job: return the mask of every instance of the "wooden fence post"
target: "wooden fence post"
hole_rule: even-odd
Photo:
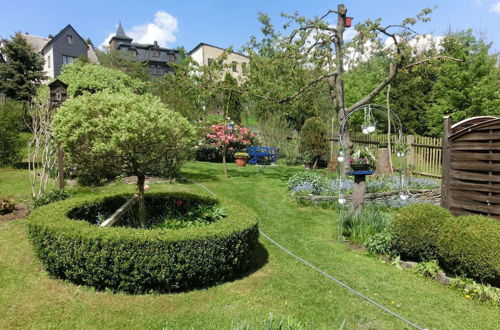
[[[451,132],[451,118],[445,115],[444,120],[443,148],[442,159],[442,163],[441,194],[441,206],[445,208],[449,209],[450,176],[451,158],[451,153],[449,139]]]
[[[409,146],[408,158],[407,159],[408,163],[408,167],[412,173],[415,169],[415,149],[414,145],[413,145],[415,141],[415,137],[412,135],[408,135],[406,138],[406,142]]]

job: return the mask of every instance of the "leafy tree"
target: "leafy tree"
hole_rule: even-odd
[[[287,104],[301,99],[306,100],[308,96],[327,89],[329,94],[329,102],[330,116],[340,122],[355,109],[369,103],[393,81],[399,71],[437,59],[450,59],[450,57],[439,55],[419,60],[413,54],[410,42],[419,35],[412,29],[416,23],[429,21],[430,8],[424,9],[414,17],[405,18],[400,24],[383,25],[381,19],[371,20],[356,24],[356,35],[350,43],[344,43],[344,36],[346,28],[347,7],[339,4],[336,10],[331,9],[322,15],[311,18],[301,16],[297,13],[290,15],[284,15],[287,21],[282,32],[276,31],[267,16],[261,15],[260,20],[262,24],[263,39],[258,42],[253,38],[250,43],[250,50],[268,58],[262,65],[249,74],[248,94],[261,99],[272,101],[278,104]],[[386,64],[385,74],[374,84],[370,90],[350,103],[346,103],[344,78],[347,62],[352,67],[368,56],[384,57],[390,59]],[[347,129],[341,139],[350,148],[352,144]],[[337,25],[332,25],[329,20],[333,15],[337,15]],[[384,47],[384,39],[388,39],[393,46]],[[359,54],[349,61],[348,50],[351,55],[355,52]]]
[[[500,69],[496,66],[497,58],[488,54],[491,46],[481,39],[476,39],[470,30],[464,32],[448,35],[443,42],[443,53],[456,57],[467,58],[465,62],[447,62],[438,68],[436,81],[432,89],[431,98],[435,100],[430,106],[426,119],[429,124],[428,130],[431,135],[437,136],[442,134],[442,116],[452,114],[455,122],[471,117],[483,115],[500,116]]]
[[[85,63],[79,60],[69,65],[65,65],[60,76],[58,78],[68,85],[68,94],[70,97],[81,96],[84,92],[95,93],[100,91],[117,92],[124,92],[129,91],[140,94],[145,92],[146,88],[145,83],[133,78],[121,71],[90,63]]]
[[[43,69],[44,61],[40,54],[35,53],[20,33],[16,33],[14,37],[10,40],[3,40],[2,54],[7,58],[7,63],[0,63],[0,93],[12,99],[28,101],[35,95],[37,86],[46,78]]]
[[[109,167],[117,169],[122,173],[129,173],[137,176],[137,183],[139,194],[139,213],[141,223],[145,224],[144,185],[146,173],[157,163],[162,161],[167,151],[173,154],[182,153],[194,146],[196,138],[194,129],[187,120],[177,113],[168,109],[156,98],[150,95],[139,95],[128,92],[116,93],[112,94],[106,91],[93,94],[85,94],[79,97],[68,99],[59,109],[54,118],[52,126],[55,138],[60,142],[69,162],[78,169],[91,168],[94,174]]]
[[[152,77],[151,76],[148,71],[148,67],[146,63],[134,60],[134,55],[130,52],[123,50],[117,50],[106,48],[103,50],[96,50],[96,54],[99,60],[100,64],[106,67],[119,70],[124,72],[133,78],[143,81],[150,81]]]

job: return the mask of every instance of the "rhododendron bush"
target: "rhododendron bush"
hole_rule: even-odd
[[[207,127],[204,133],[196,154],[196,159],[203,161],[221,161],[223,151],[225,150],[228,161],[232,161],[234,158],[234,153],[240,151],[245,151],[247,147],[257,145],[259,145],[255,134],[251,133],[249,129],[236,125],[231,128],[223,124],[217,124]]]

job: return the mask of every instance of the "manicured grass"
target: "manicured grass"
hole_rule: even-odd
[[[0,167],[0,197],[13,197],[17,199],[28,198],[31,193],[31,188],[28,170],[23,170],[17,169],[10,167]]]
[[[72,328],[214,328],[230,328],[244,322],[255,324],[268,317],[270,312],[276,316],[291,317],[315,328],[354,328],[395,329],[408,328],[405,324],[378,309],[284,253],[261,236],[261,241],[267,252],[261,257],[268,262],[244,278],[208,289],[177,294],[135,296],[102,292],[49,278],[34,255],[26,234],[26,220],[18,220],[0,225],[0,328]],[[267,167],[260,173],[259,168],[250,166],[239,168],[230,163],[230,180],[223,179],[222,165],[191,162],[183,168],[184,176],[204,185],[219,195],[235,199],[255,209],[259,216],[261,229],[280,243],[307,260],[356,289],[423,327],[441,329],[495,329],[500,314],[498,308],[466,299],[458,292],[411,273],[401,271],[361,252],[350,251],[342,244],[337,243],[337,215],[335,211],[311,207],[300,207],[288,198],[285,187],[287,179],[297,168]],[[134,191],[134,186],[117,183],[98,189],[79,188],[77,194],[99,193],[113,191]],[[166,185],[166,189],[207,193],[199,186],[193,183]],[[2,169],[0,179],[5,177]],[[153,192],[156,185],[150,185]]]

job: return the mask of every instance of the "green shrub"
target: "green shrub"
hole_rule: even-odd
[[[443,224],[441,228],[437,246],[442,265],[454,273],[498,286],[500,283],[500,222],[494,219],[482,216],[461,216]]]
[[[205,226],[175,230],[167,229],[137,229],[118,226],[106,228],[99,227],[90,223],[101,214],[103,218],[107,217],[105,213],[118,207],[130,196],[122,195],[111,195],[70,199],[41,207],[33,211],[29,217],[29,234],[38,256],[50,274],[59,278],[67,279],[77,284],[89,285],[99,289],[107,288],[133,293],[154,292],[174,292],[206,287],[241,276],[252,264],[258,242],[258,227],[255,213],[241,205],[226,201],[220,203],[228,212],[228,216]],[[170,203],[187,208],[201,203],[216,204],[217,200],[184,193],[171,193],[162,192],[146,195],[148,210],[152,212],[156,208],[163,208]]]
[[[288,190],[297,193],[297,192],[306,191],[315,194],[320,194],[324,187],[324,181],[318,173],[310,171],[299,171],[292,175],[289,179],[287,185]]]
[[[301,139],[300,146],[300,153],[312,152],[313,157],[312,162],[309,158],[309,162],[310,161],[316,165],[319,160],[327,155],[328,149],[327,143],[328,135],[327,127],[324,121],[319,117],[314,117],[307,119],[301,129],[300,134]]]
[[[33,208],[36,208],[59,201],[67,199],[71,196],[70,195],[67,191],[62,190],[56,190],[48,192],[44,195],[46,196],[40,197],[38,198],[33,201]]]
[[[393,251],[392,252],[391,246],[392,234],[388,232],[380,232],[382,233],[377,233],[368,238],[369,239],[365,241],[364,245],[367,251],[373,254],[377,255],[382,254],[391,255]]]
[[[449,211],[436,205],[426,204],[414,204],[402,208],[395,218],[392,226],[393,236],[392,244],[396,251],[400,254],[403,259],[409,259],[417,261],[427,261],[439,258],[438,257],[436,245],[440,227],[452,217]]]

